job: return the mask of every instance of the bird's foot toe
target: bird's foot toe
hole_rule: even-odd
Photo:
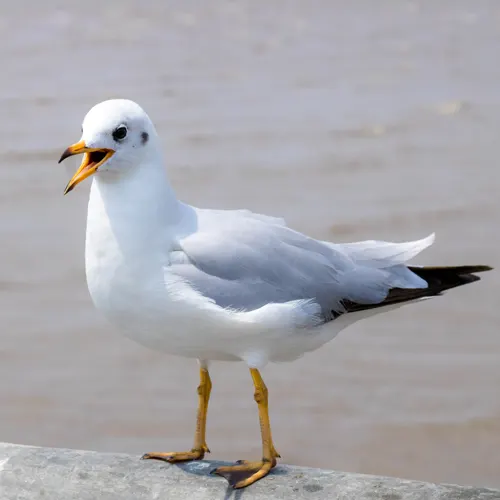
[[[205,453],[210,451],[206,445],[205,445],[200,448],[195,448],[190,451],[186,452],[152,452],[144,454],[141,458],[144,459],[152,459],[165,461],[170,463],[185,462],[183,461],[202,460]]]
[[[213,470],[212,473],[224,477],[232,487],[236,489],[243,488],[252,484],[268,474],[271,469],[276,465],[276,461],[273,457],[273,460],[264,459],[260,461],[254,461],[254,462],[242,460],[237,461],[236,465],[219,467]]]

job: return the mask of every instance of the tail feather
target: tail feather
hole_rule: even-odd
[[[428,286],[425,288],[394,288],[390,290],[385,300],[380,303],[374,304],[361,304],[348,301],[342,301],[346,312],[353,312],[381,307],[428,297],[439,295],[446,290],[460,286],[480,280],[476,273],[488,271],[494,268],[484,265],[466,265],[464,266],[422,267],[414,266],[408,266],[408,269],[427,282]]]

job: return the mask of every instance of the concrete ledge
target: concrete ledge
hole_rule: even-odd
[[[42,448],[0,443],[0,500],[141,500],[163,499],[183,500],[244,498],[261,500],[278,499],[407,500],[500,500],[500,490],[452,485],[439,485],[414,481],[280,465],[270,476],[244,490],[231,490],[223,478],[210,476],[209,471],[222,463],[208,461],[194,462],[181,465],[171,465],[156,461],[141,461],[138,456],[49,448]]]

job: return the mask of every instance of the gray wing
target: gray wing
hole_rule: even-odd
[[[375,257],[376,252],[360,252],[363,243],[343,246],[318,241],[290,229],[279,221],[244,212],[205,211],[199,219],[198,231],[178,242],[183,254],[172,266],[172,271],[187,281],[197,290],[220,306],[243,311],[251,311],[270,303],[282,303],[302,299],[313,300],[321,306],[326,321],[343,311],[343,302],[348,301],[363,304],[376,304],[383,301],[393,286],[426,286],[425,282],[409,271],[397,261],[392,264],[387,253],[387,244],[383,243],[385,267]],[[368,243],[382,244],[379,242],[364,242],[365,247]],[[378,266],[370,266],[372,259]],[[356,258],[362,254],[364,259]]]

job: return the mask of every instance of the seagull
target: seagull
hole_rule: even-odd
[[[266,476],[280,457],[272,438],[268,407],[268,391],[260,372],[268,362],[292,361],[330,341],[343,329],[359,320],[411,303],[441,295],[443,291],[479,280],[477,273],[493,269],[485,265],[434,267],[408,266],[406,262],[434,243],[434,234],[416,241],[397,243],[373,240],[342,244],[316,240],[288,227],[283,219],[242,210],[214,210],[193,207],[177,198],[168,179],[159,138],[151,119],[137,103],[124,99],[112,99],[97,104],[84,116],[81,139],[63,151],[60,162],[73,155],[83,154],[82,163],[65,188],[66,195],[85,179],[92,176],[88,209],[85,250],[85,265],[88,288],[95,307],[127,337],[147,347],[174,355],[197,359],[199,364],[198,409],[193,449],[185,452],[151,452],[143,455],[143,459],[157,459],[172,463],[202,459],[209,450],[206,441],[206,421],[212,385],[208,369],[210,361],[242,361],[248,366],[255,390],[254,397],[258,407],[262,444],[262,459],[257,461],[240,461],[233,465],[219,467],[212,472],[225,478],[233,488],[243,488]]]

